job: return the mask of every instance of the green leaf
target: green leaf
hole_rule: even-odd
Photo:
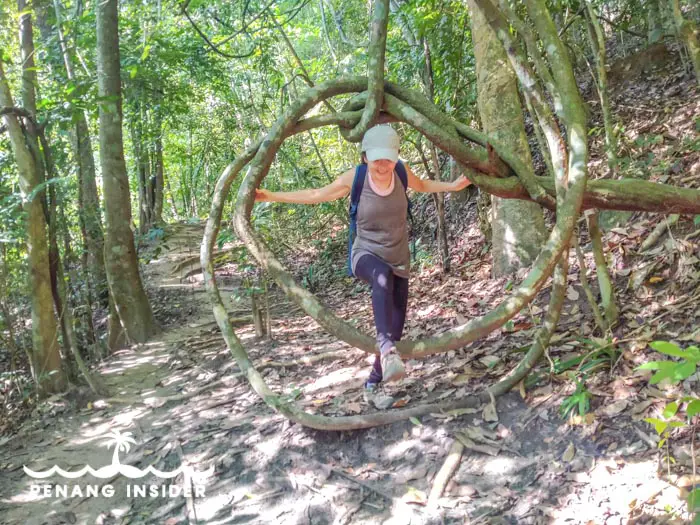
[[[140,59],[141,62],[145,61],[148,57],[150,53],[150,50],[151,46],[149,45],[145,45],[144,48],[143,52]]]
[[[657,370],[659,369],[661,364],[667,362],[665,361],[651,361],[637,367],[636,370]]]
[[[678,402],[674,401],[674,402],[669,403],[665,408],[662,414],[664,418],[669,419],[673,417],[677,412],[679,407]]]
[[[657,418],[645,418],[644,421],[653,425],[654,425],[657,434],[661,435],[668,427],[668,423],[664,421]]]
[[[649,382],[653,385],[658,383],[665,379],[672,379],[678,367],[677,363],[671,362],[659,362],[659,371],[653,375]]]
[[[696,363],[692,362],[687,362],[677,365],[674,376],[674,382],[679,382],[686,379],[695,373],[696,369]]]
[[[688,506],[688,512],[696,512],[700,510],[700,488],[696,488],[688,494],[687,500]],[[696,520],[693,521],[694,524],[697,523],[697,519],[700,515],[696,516]]]
[[[421,427],[423,426],[420,420],[414,416],[412,416],[408,419],[415,425]]]
[[[686,413],[688,418],[691,418],[700,413],[700,399],[693,399],[688,405],[686,409]]]
[[[672,356],[676,357],[687,358],[689,354],[685,351],[681,350],[678,346],[672,343],[663,341],[653,341],[649,346],[658,352],[666,354]]]
[[[687,359],[692,361],[699,362],[700,360],[700,347],[694,346],[690,346],[686,348],[686,352],[692,357],[688,357]]]
[[[700,215],[696,215],[693,221],[695,226],[699,226],[700,224]]]

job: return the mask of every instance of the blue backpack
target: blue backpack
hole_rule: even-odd
[[[353,276],[352,267],[352,247],[357,234],[357,212],[359,203],[367,173],[368,164],[359,164],[356,169],[351,191],[351,195],[349,211],[350,221],[348,244],[348,257],[347,270],[349,276]],[[408,178],[406,169],[403,163],[399,160],[395,166],[395,170],[406,192],[408,188]],[[408,216],[411,226],[411,231],[413,228],[413,219],[411,211],[412,204],[406,195],[408,206]],[[413,255],[415,255],[415,244],[411,244]]]

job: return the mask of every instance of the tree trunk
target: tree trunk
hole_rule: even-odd
[[[46,237],[46,223],[41,200],[33,193],[40,182],[39,172],[35,161],[26,144],[24,133],[16,116],[7,113],[4,118],[8,130],[20,177],[20,184],[27,227],[27,249],[32,302],[32,331],[33,351],[31,357],[32,375],[42,391],[46,393],[63,391],[66,387],[67,382],[61,367],[62,363],[57,335],[58,327],[54,316],[49,267],[48,247]],[[0,62],[0,105],[10,107],[14,105],[4,71]]]
[[[698,84],[700,87],[700,31],[697,25],[694,21],[684,18],[680,6],[679,0],[671,0],[671,4],[675,26],[679,34],[689,53],[690,57]]]
[[[587,23],[590,45],[593,52],[596,65],[596,73],[597,89],[600,100],[605,132],[606,152],[609,168],[611,172],[615,172],[617,167],[617,142],[614,130],[614,123],[609,98],[606,66],[607,62],[604,36],[595,11],[589,1],[586,0]]]
[[[159,109],[154,112],[155,118],[155,151],[154,174],[155,178],[153,202],[153,210],[152,219],[154,224],[161,224],[163,221],[162,215],[164,198],[164,177],[163,146],[162,135],[163,131],[162,118]]]
[[[45,190],[36,196],[41,199],[43,210],[49,231],[49,266],[52,295],[63,338],[63,346],[70,351],[80,372],[94,392],[101,391],[97,379],[92,377],[80,353],[75,336],[72,311],[66,289],[64,274],[58,246],[58,232],[57,221],[58,197],[55,184],[48,184],[48,199]],[[31,15],[28,13],[21,16],[20,37],[23,60],[23,96],[24,109],[28,111],[36,121],[37,114],[36,103],[38,87],[38,79],[33,61],[34,49]],[[42,172],[45,179],[40,182],[48,182],[58,178],[51,154],[51,150],[44,129],[36,129],[36,136],[30,136],[29,144],[37,151],[34,160],[37,167],[41,166],[43,161],[43,170],[38,170],[41,177]],[[21,13],[27,10],[26,0],[18,0],[18,9]],[[37,138],[41,146],[41,156],[38,149]]]
[[[80,213],[85,224],[86,244],[88,255],[88,266],[94,283],[97,296],[103,304],[107,304],[108,294],[108,289],[105,269],[104,252],[104,238],[100,210],[100,204],[97,191],[95,167],[88,125],[84,114],[82,110],[77,116],[77,121],[75,127],[75,146],[77,154],[79,183],[81,191]]]
[[[447,244],[447,237],[445,216],[444,193],[441,192],[434,195],[435,199],[437,215],[437,231],[438,245],[443,273],[449,273],[450,267],[449,250]],[[429,44],[427,39],[423,37],[424,57],[424,85],[426,89],[428,97],[431,102],[435,102],[432,62]],[[433,172],[436,180],[440,180],[441,172],[438,159],[437,148],[431,144],[430,149],[430,154],[433,167]]]
[[[523,114],[518,94],[515,75],[508,61],[501,43],[473,1],[469,0],[469,5],[477,71],[478,106],[483,128],[489,137],[505,145],[525,163],[532,164],[531,156],[524,126]],[[540,207],[535,204],[492,197],[493,276],[501,276],[530,265],[538,255],[545,238],[544,218]]]
[[[74,112],[75,127],[71,131],[71,140],[78,175],[78,216],[83,246],[80,260],[83,270],[85,293],[81,294],[85,303],[80,309],[80,315],[86,328],[87,346],[95,346],[99,344],[94,329],[92,308],[95,292],[104,306],[108,306],[108,291],[104,267],[103,240],[99,203],[96,185],[95,168],[86,114],[82,109]],[[54,0],[52,7],[49,2],[35,1],[37,25],[45,42],[50,42],[53,37],[53,30],[46,21],[49,15],[49,11],[53,6],[56,22],[56,31],[67,79],[71,81],[75,80],[71,55],[63,34],[60,1]],[[71,252],[68,228],[63,207],[58,207],[59,220],[64,226],[64,272],[70,272],[67,262]]]
[[[167,190],[170,200],[171,208],[171,212],[175,220],[180,220],[180,215],[178,211],[175,196],[169,182],[169,179],[164,179],[164,185]]]
[[[118,0],[106,0],[97,4],[97,52],[98,74],[100,159],[102,168],[103,188],[105,207],[105,263],[109,286],[124,331],[129,341],[142,343],[159,331],[141,281],[131,225],[131,206],[128,180],[123,152],[122,115],[118,26]],[[118,327],[110,326],[110,338]]]
[[[136,111],[137,115],[131,123],[131,138],[134,155],[135,171],[137,176],[138,188],[139,231],[143,235],[149,228],[147,188],[148,174],[148,157],[145,145],[143,120],[138,116],[140,111]]]
[[[664,33],[663,26],[663,18],[659,3],[659,0],[647,0],[646,4],[647,16],[647,44],[651,45],[659,41],[662,37]]]

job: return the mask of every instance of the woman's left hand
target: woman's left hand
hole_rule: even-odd
[[[463,175],[462,175],[452,182],[452,187],[451,191],[459,191],[463,189],[472,184],[472,182]]]

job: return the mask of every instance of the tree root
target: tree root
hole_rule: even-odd
[[[572,237],[579,265],[580,281],[597,325],[603,335],[608,331],[608,325],[601,313],[592,291],[588,280],[585,259],[580,247],[577,234]]]
[[[289,107],[271,129],[267,136],[249,149],[224,171],[217,183],[201,249],[201,262],[204,278],[213,306],[213,312],[228,348],[255,392],[272,408],[291,420],[306,426],[323,430],[347,430],[373,427],[435,412],[478,406],[508,391],[528,374],[542,355],[558,320],[566,288],[566,274],[568,246],[582,202],[586,179],[585,162],[586,148],[577,148],[571,160],[577,168],[569,170],[568,179],[556,178],[557,221],[548,241],[525,280],[515,292],[494,311],[437,337],[401,344],[402,353],[416,357],[460,347],[490,332],[511,318],[532,299],[560,260],[555,276],[548,314],[530,350],[511,374],[485,391],[453,402],[428,404],[384,413],[339,417],[329,417],[304,412],[293,403],[275,394],[256,370],[230,324],[216,284],[211,256],[220,224],[224,200],[234,178],[248,162],[252,162],[240,187],[234,222],[237,233],[251,252],[288,295],[330,332],[351,344],[368,351],[374,351],[374,341],[340,319],[319,303],[313,295],[299,286],[253,230],[250,222],[255,190],[268,171],[277,150],[285,139],[304,126],[296,124],[311,107],[333,95],[360,90],[365,81],[361,79],[348,79],[325,83],[309,90]],[[385,95],[387,112],[395,118],[409,123],[464,165],[479,163],[472,150],[465,148],[458,136],[447,133],[421,112],[392,95]],[[436,112],[434,105],[426,104],[424,110]],[[384,89],[389,93],[392,87],[388,82]],[[314,119],[327,123],[330,117]]]
[[[558,321],[567,288],[566,278],[568,270],[568,250],[565,251],[554,273],[554,282],[547,313],[542,326],[538,331],[532,346],[523,359],[508,376],[483,392],[451,402],[426,404],[410,408],[357,416],[328,417],[309,413],[300,409],[292,402],[286,401],[272,391],[251,362],[247,353],[236,336],[228,320],[225,309],[216,290],[216,285],[214,281],[209,280],[207,285],[212,295],[214,313],[230,352],[254,390],[269,406],[289,419],[302,425],[321,430],[350,430],[368,428],[389,424],[399,421],[432,413],[463,408],[475,408],[509,391],[525,377],[541,358]]]
[[[268,170],[274,153],[286,136],[293,133],[295,124],[311,106],[329,96],[354,89],[354,78],[346,81],[341,80],[317,86],[289,108],[273,127],[257,153],[240,188],[234,223],[237,233],[255,257],[289,296],[326,329],[349,344],[369,352],[374,352],[374,340],[339,318],[319,302],[313,295],[298,285],[252,228],[249,221],[256,186]],[[585,171],[580,171],[570,177],[567,197],[557,215],[557,225],[529,275],[515,292],[492,312],[434,337],[419,341],[404,341],[397,346],[405,357],[415,358],[459,348],[486,335],[503,324],[533,299],[550,274],[572,232],[574,218],[580,208],[585,182]],[[465,146],[459,138],[446,134],[442,128],[391,94],[399,92],[394,85],[386,83],[386,109],[393,116],[412,125],[464,165],[473,164],[475,157],[473,151]],[[203,261],[207,251],[206,247],[218,227],[213,224],[220,215],[216,196],[212,208],[212,219],[208,223],[202,248]],[[229,185],[232,170],[241,171],[244,161],[236,161],[235,165],[225,171],[215,193],[219,193],[219,186]],[[213,273],[212,269],[205,272],[205,282]],[[250,151],[245,155],[245,164],[252,155]]]
[[[614,287],[609,274],[602,242],[602,235],[598,223],[598,211],[588,215],[588,227],[593,249],[602,304],[605,317],[608,327],[613,327],[617,322],[619,313],[615,298]]]

